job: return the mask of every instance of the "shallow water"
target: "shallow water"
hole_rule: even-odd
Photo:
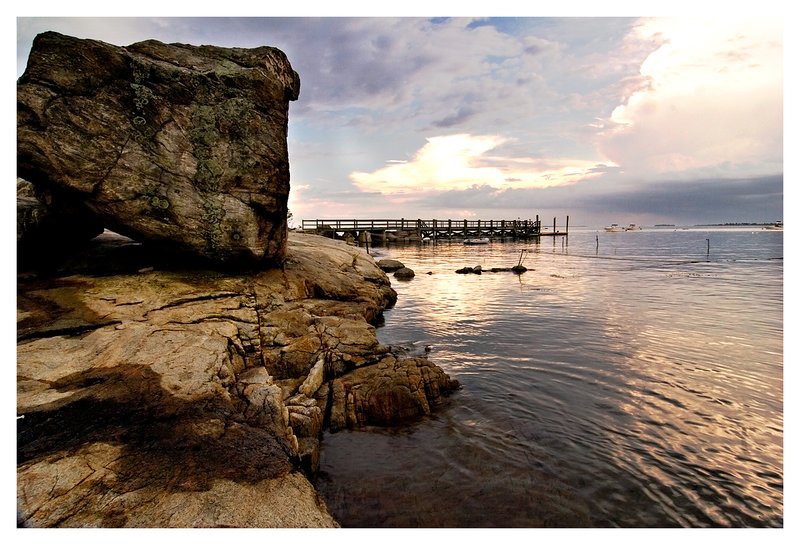
[[[409,282],[392,281],[399,297],[378,332],[381,342],[421,354],[430,346],[429,357],[464,385],[431,417],[398,429],[342,432],[324,435],[318,488],[335,517],[345,527],[632,527],[783,526],[783,233],[741,228],[695,228],[616,233],[572,230],[568,238],[542,238],[540,243],[507,241],[475,246],[444,242],[374,248],[375,256],[398,259],[417,272]],[[521,275],[505,272],[464,275],[454,273],[463,266],[511,267],[520,261],[530,270]]]

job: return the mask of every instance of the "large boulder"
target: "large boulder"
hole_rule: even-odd
[[[299,78],[282,51],[268,46],[248,49],[161,43],[150,40],[123,47],[46,32],[35,37],[26,70],[17,83],[18,175],[67,201],[80,203],[109,229],[142,242],[149,241],[212,261],[228,264],[279,262],[285,258],[289,185],[287,141],[288,103],[299,95]]]

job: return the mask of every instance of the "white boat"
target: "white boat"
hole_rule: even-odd
[[[624,228],[619,225],[615,223],[611,224],[611,225],[604,228],[606,232],[621,232],[625,230]]]
[[[464,240],[464,244],[467,245],[471,245],[488,244],[490,241],[490,239],[485,237],[483,238],[469,238]]]
[[[628,231],[641,230],[641,227],[640,227],[635,224],[631,223],[628,227],[625,228],[625,231]]]

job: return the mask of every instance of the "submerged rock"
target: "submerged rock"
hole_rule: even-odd
[[[391,425],[426,414],[459,384],[425,359],[398,357],[378,342],[372,322],[397,299],[387,276],[364,251],[323,237],[291,233],[284,267],[239,276],[206,270],[180,270],[146,258],[141,247],[122,242],[115,247],[119,252],[136,249],[128,274],[95,274],[92,267],[65,268],[56,274],[26,271],[18,277],[17,368],[17,508],[21,526],[185,527],[189,526],[284,527],[337,525],[301,470],[312,473],[318,464],[320,431],[367,425]],[[111,234],[96,244],[108,245]]]
[[[395,271],[393,276],[401,280],[409,280],[415,277],[415,272],[411,269],[407,267],[403,267]]]
[[[288,102],[298,98],[299,78],[282,51],[268,46],[249,49],[162,43],[150,40],[123,47],[46,32],[35,37],[25,72],[17,83],[17,174],[60,201],[83,207],[107,228],[140,241],[157,242],[175,251],[226,264],[250,264],[283,261],[286,246],[289,169],[287,146]]]
[[[396,271],[405,267],[403,263],[397,260],[391,259],[382,259],[377,262],[378,265],[383,271],[388,272]]]
[[[464,267],[455,271],[458,274],[478,274],[478,275],[482,274],[482,266],[478,265],[479,266],[471,267]]]

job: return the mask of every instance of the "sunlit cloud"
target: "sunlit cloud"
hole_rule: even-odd
[[[496,189],[511,188],[544,188],[569,184],[598,174],[597,162],[569,159],[510,157],[486,154],[511,140],[504,137],[493,135],[456,134],[429,138],[424,146],[408,161],[389,160],[387,165],[373,172],[354,172],[349,176],[356,186],[363,191],[378,192],[385,195],[466,189],[477,186],[489,186]]]
[[[611,114],[607,124],[602,124],[600,146],[602,153],[632,174],[667,174],[674,177],[681,174],[756,175],[780,172],[782,163],[783,97],[782,24],[780,20],[755,17],[747,19],[717,18],[712,20],[659,18],[645,20],[634,29],[631,40],[652,41],[657,46],[641,65],[639,88],[631,92]]]

